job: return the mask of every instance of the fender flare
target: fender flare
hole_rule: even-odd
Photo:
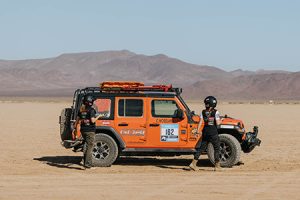
[[[119,143],[121,148],[124,149],[126,148],[126,144],[125,143],[121,137],[116,130],[111,127],[105,126],[97,126],[96,129],[96,134],[102,130],[111,132],[117,141],[115,141]]]
[[[226,129],[222,128],[218,128],[218,134],[221,135],[219,134],[223,134],[225,133],[233,136],[234,137],[241,143],[243,142],[243,139],[242,138],[244,133],[239,132],[238,130],[234,128],[228,129],[228,128]]]

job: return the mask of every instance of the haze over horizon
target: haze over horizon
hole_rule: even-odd
[[[243,2],[239,1],[220,1],[216,2],[198,1],[181,2],[168,0],[164,1],[155,0],[150,2],[131,0],[119,2],[95,1],[82,2],[67,0],[40,1],[36,0],[20,1],[14,0],[0,3],[0,22],[2,26],[0,34],[0,59],[9,60],[32,59],[55,57],[63,53],[92,52],[127,49],[138,54],[153,55],[162,54],[194,64],[214,66],[229,71],[239,69],[255,71],[260,69],[269,70],[276,70],[299,71],[300,67],[300,38],[299,14],[300,2],[277,0]]]

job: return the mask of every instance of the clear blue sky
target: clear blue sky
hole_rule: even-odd
[[[117,1],[109,0],[25,0],[0,0],[0,59],[21,59],[53,57],[63,53],[127,49],[140,54],[152,55],[162,53],[191,63],[212,65],[227,70],[231,70],[239,68],[251,70],[263,69],[281,69],[293,71],[300,71],[300,1],[254,0],[243,0],[237,1],[225,0],[215,1],[209,0],[205,1],[199,0],[190,1],[176,0],[121,0]]]

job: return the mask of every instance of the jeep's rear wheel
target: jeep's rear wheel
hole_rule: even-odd
[[[118,155],[118,147],[116,143],[113,138],[108,135],[99,133],[101,134],[96,134],[93,148],[92,153],[92,160],[93,166],[102,167],[108,167],[112,165],[115,161]]]
[[[62,141],[67,140],[71,140],[72,138],[71,124],[70,120],[71,120],[72,109],[70,108],[65,108],[61,111],[60,120],[60,133],[61,139]]]
[[[220,141],[220,165],[223,167],[231,167],[239,162],[240,158],[241,151],[241,147],[240,144],[236,138],[231,135],[227,134],[221,134],[219,135]],[[208,157],[213,164],[214,164],[215,160],[214,157],[214,149],[212,144],[210,143],[209,142],[207,149],[207,151]]]

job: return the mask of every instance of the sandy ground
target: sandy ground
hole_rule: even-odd
[[[70,104],[65,102],[0,102],[0,195],[0,199],[104,199],[300,199],[300,150],[298,146],[300,142],[300,122],[299,117],[300,105],[257,105],[245,104],[241,105],[223,104],[218,107],[221,112],[244,120],[248,130],[254,125],[259,125],[259,136],[262,140],[262,145],[249,154],[242,154],[242,160],[244,164],[218,172],[213,172],[207,157],[203,156],[199,164],[201,170],[195,172],[183,170],[188,165],[192,156],[164,158],[121,158],[116,164],[109,168],[98,168],[94,170],[82,170],[78,163],[81,158],[81,153],[75,153],[60,146],[58,118],[61,109]],[[190,106],[194,109],[200,109],[200,105],[191,102]]]

